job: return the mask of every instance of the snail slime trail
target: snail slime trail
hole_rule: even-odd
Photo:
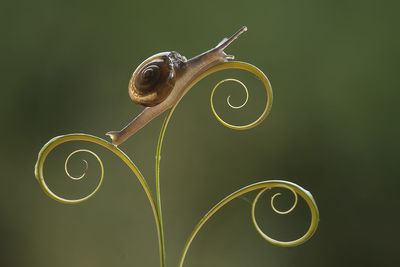
[[[240,35],[248,29],[244,26],[229,38],[225,38],[215,47],[203,53],[188,60],[177,52],[164,52],[153,55],[140,64],[134,72],[130,80],[128,89],[130,98],[136,103],[145,106],[144,110],[126,126],[120,131],[111,131],[107,133],[111,138],[114,145],[119,145],[126,140],[153,119],[168,109],[176,105],[188,90],[196,83],[210,73],[204,76],[207,70],[216,65],[234,58],[234,56],[225,54],[224,49],[236,39]]]

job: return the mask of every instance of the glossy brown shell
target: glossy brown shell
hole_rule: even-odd
[[[155,55],[147,59],[142,63],[138,67],[133,74],[129,84],[129,94],[132,100],[136,103],[147,107],[154,106],[160,103],[168,97],[174,87],[178,70],[186,59],[175,52],[164,52]]]

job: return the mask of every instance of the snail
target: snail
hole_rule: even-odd
[[[120,131],[111,131],[105,134],[111,137],[113,145],[118,145],[122,143],[153,119],[165,111],[178,103],[184,95],[194,84],[193,82],[199,77],[208,69],[220,63],[228,61],[228,59],[234,59],[234,56],[225,54],[224,49],[236,39],[240,35],[248,29],[244,26],[229,38],[225,38],[215,47],[203,53],[188,60],[177,52],[164,52],[153,55],[140,64],[134,72],[130,80],[128,89],[130,98],[136,103],[145,106],[145,109],[126,126]]]

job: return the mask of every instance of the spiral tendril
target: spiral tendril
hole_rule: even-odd
[[[251,218],[257,232],[267,241],[275,245],[285,247],[290,247],[299,245],[307,241],[315,232],[318,226],[319,214],[317,206],[313,197],[309,192],[298,185],[284,180],[269,180],[250,185],[242,188],[227,196],[212,208],[199,222],[189,237],[184,247],[181,257],[179,267],[182,267],[188,250],[195,237],[204,224],[221,208],[231,201],[249,192],[261,189],[255,198],[252,203]],[[311,220],[309,228],[305,234],[296,240],[288,241],[280,241],[270,237],[263,232],[256,221],[255,212],[255,207],[261,195],[267,190],[272,188],[285,188],[291,190],[296,196],[295,203],[288,211],[284,211],[284,213],[288,213],[293,210],[297,203],[297,195],[301,196],[304,199],[308,206],[311,214]],[[282,212],[275,208],[272,200],[272,206],[275,211]]]
[[[88,168],[88,164],[86,160],[82,161],[85,163],[85,169],[82,175],[78,177],[75,177],[70,174],[68,170],[68,163],[71,156],[79,152],[85,152],[90,154],[95,157],[100,167],[101,172],[99,181],[95,189],[84,197],[76,199],[70,199],[64,198],[58,195],[51,190],[48,186],[44,179],[43,172],[43,168],[44,162],[47,156],[52,149],[53,149],[60,144],[53,143],[60,139],[60,137],[56,137],[49,141],[42,149],[39,153],[38,160],[35,167],[35,174],[42,188],[46,194],[55,200],[64,203],[69,204],[73,204],[82,202],[92,197],[99,189],[103,181],[104,175],[104,169],[103,164],[99,156],[95,153],[90,150],[84,149],[80,149],[73,152],[69,154],[65,161],[64,168],[66,173],[68,177],[74,180],[79,180],[86,176]]]
[[[285,211],[281,211],[275,207],[274,201],[276,197],[281,195],[281,193],[277,193],[272,196],[270,201],[271,205],[271,207],[273,210],[275,212],[282,215],[288,214],[294,210],[297,205],[298,199],[297,193],[290,188],[288,188],[293,194],[295,198],[294,202],[291,207],[287,210]]]
[[[244,83],[239,80],[231,78],[226,79],[222,80],[221,81],[217,83],[213,89],[212,94],[214,94],[214,92],[221,84],[225,82],[232,81],[240,84],[245,91],[246,95],[245,101],[240,105],[238,106],[236,106],[230,103],[230,94],[227,98],[227,103],[229,106],[230,107],[234,109],[239,109],[243,107],[247,104],[249,97],[249,93],[247,88]],[[213,105],[213,101],[211,98],[211,105]]]
[[[263,112],[257,119],[252,122],[245,125],[234,125],[227,122],[222,119],[217,113],[214,107],[213,98],[215,92],[219,85],[220,85],[224,82],[231,81],[239,83],[243,87],[246,92],[246,99],[242,105],[236,106],[232,105],[229,101],[230,97],[227,98],[227,102],[230,107],[236,109],[240,108],[247,104],[249,95],[248,90],[244,83],[236,79],[225,79],[216,84],[211,93],[210,99],[210,103],[213,114],[220,123],[229,128],[237,130],[244,130],[252,128],[260,124],[268,115],[271,109],[272,105],[273,95],[271,86],[269,81],[266,75],[260,70],[256,67],[248,63],[244,62],[234,61],[230,61],[219,64],[209,69],[201,76],[195,82],[201,79],[210,74],[221,70],[230,69],[241,69],[249,72],[253,74],[260,79],[264,86],[267,94],[267,101]]]
[[[148,185],[145,179],[139,170],[130,158],[122,151],[117,147],[105,140],[88,134],[74,133],[76,134],[70,134],[58,136],[53,138],[46,143],[39,152],[37,161],[35,165],[35,176],[44,192],[53,199],[62,203],[71,204],[79,203],[89,199],[98,191],[103,181],[104,173],[104,168],[101,159],[92,151],[85,149],[80,149],[73,152],[68,156],[64,168],[68,165],[69,158],[74,154],[80,152],[87,152],[93,155],[97,160],[100,166],[101,174],[99,182],[96,188],[88,195],[79,199],[67,199],[59,196],[50,189],[45,181],[43,170],[45,161],[50,152],[56,147],[64,143],[74,141],[84,141],[102,146],[112,152],[124,162],[128,166],[138,179],[142,187],[145,192],[151,206],[156,223],[159,242],[160,256],[164,246],[162,243],[162,233],[163,231],[160,217],[157,211],[155,202]],[[84,174],[87,170],[87,169],[86,167]]]
[[[296,246],[301,244],[308,240],[316,229],[318,221],[318,215],[318,210],[312,197],[308,192],[303,189],[301,189],[305,191],[302,196],[307,203],[311,211],[312,219],[310,227],[306,234],[299,238],[295,240],[291,241],[280,241],[272,238],[267,235],[262,231],[257,222],[255,214],[255,208],[258,201],[260,197],[265,191],[270,188],[265,188],[259,192],[253,201],[252,208],[252,218],[253,224],[260,235],[267,241],[273,244],[278,246],[287,247]],[[281,211],[277,209],[274,205],[274,200],[276,196],[280,195],[280,193],[275,194],[271,199],[271,206],[274,211],[279,214],[287,214],[294,210],[297,205],[297,193],[300,191],[295,191],[295,187],[289,186],[286,184],[281,184],[277,187],[285,188],[289,189],[293,193],[295,197],[295,201],[291,208],[285,211]]]
[[[63,203],[72,204],[81,202],[86,200],[93,196],[98,190],[103,182],[104,172],[103,163],[97,154],[87,149],[79,149],[69,154],[65,161],[64,166],[67,176],[75,180],[82,179],[86,174],[88,169],[88,165],[87,161],[83,160],[85,164],[85,169],[82,175],[78,177],[75,177],[70,174],[68,170],[68,162],[73,155],[79,152],[85,152],[94,156],[99,164],[101,172],[99,181],[97,187],[88,195],[79,199],[66,199],[59,196],[50,189],[45,181],[43,170],[45,161],[51,151],[56,147],[64,143],[74,141],[85,141],[97,144],[109,150],[115,154],[127,164],[128,166],[137,177],[145,192],[156,215],[155,208],[155,204],[148,185],[146,181],[134,163],[120,149],[103,139],[86,134],[69,134],[55,137],[46,143],[39,152],[37,161],[35,167],[35,175],[40,185],[46,194],[55,200]]]
[[[95,154],[95,153],[91,152],[93,151],[83,149],[79,149],[69,154],[65,161],[64,168],[65,172],[69,178],[75,180],[79,180],[85,177],[87,173],[88,169],[88,163],[86,160],[82,160],[83,163],[84,161],[85,167],[85,168],[82,174],[79,176],[78,177],[71,175],[69,171],[68,170],[68,163],[71,157],[72,156],[77,153],[80,152],[85,152]]]

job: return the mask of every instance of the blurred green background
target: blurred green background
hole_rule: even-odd
[[[162,192],[167,248],[167,266],[175,266],[186,238],[206,211],[226,195],[243,186],[266,179],[284,179],[297,183],[313,193],[319,207],[321,218],[318,231],[309,242],[294,248],[278,248],[267,243],[257,234],[250,221],[250,206],[246,199],[236,200],[222,210],[202,229],[188,253],[185,266],[394,266],[398,249],[399,225],[399,87],[399,3],[394,1],[98,1],[3,1],[0,11],[1,91],[1,199],[0,206],[1,266],[159,266],[155,226],[150,207],[137,180],[119,159],[98,147],[92,147],[103,159],[105,166],[105,182],[95,197],[79,205],[64,205],[47,198],[32,175],[38,151],[52,137],[63,134],[81,132],[103,137],[106,131],[120,129],[143,109],[130,101],[126,90],[131,73],[144,59],[158,52],[175,50],[189,58],[209,49],[244,25],[250,29],[228,48],[227,52],[262,69],[269,76],[274,92],[274,104],[271,114],[259,127],[246,131],[234,131],[222,126],[213,118],[209,104],[209,95],[215,83],[224,78],[241,76],[250,89],[250,104],[241,112],[226,109],[225,97],[231,93],[233,104],[239,104],[244,94],[235,84],[224,84],[215,99],[217,109],[229,122],[244,123],[256,118],[263,108],[265,95],[260,83],[250,75],[236,71],[216,74],[200,82],[187,94],[174,114],[166,134],[161,165]],[[154,157],[159,130],[164,116],[153,121],[120,147],[133,159],[150,183],[154,187]],[[96,165],[92,164],[86,181],[77,184],[67,181],[63,172],[64,153],[85,144],[73,144],[57,151],[49,158],[45,173],[51,186],[62,195],[72,197],[91,189],[96,182]],[[259,207],[260,223],[268,234],[286,240],[300,235],[308,226],[309,212],[301,205],[293,215],[277,216],[271,212],[269,206]],[[290,193],[277,202],[283,209],[291,203]],[[78,158],[71,171],[76,174],[83,168]]]

